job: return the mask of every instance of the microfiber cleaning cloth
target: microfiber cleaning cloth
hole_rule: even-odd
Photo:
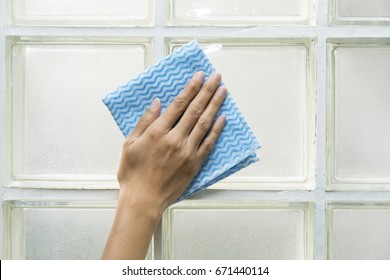
[[[120,129],[126,138],[150,104],[157,96],[161,101],[162,113],[173,100],[184,88],[196,71],[204,71],[206,80],[215,70],[196,40],[193,40],[157,63],[140,73],[115,91],[104,96],[103,101],[110,111]],[[227,120],[223,131],[213,149],[199,171],[178,201],[186,198],[198,192],[236,172],[252,163],[258,161],[255,150],[260,148],[260,144],[252,130],[247,123],[229,92],[217,116],[225,115]]]

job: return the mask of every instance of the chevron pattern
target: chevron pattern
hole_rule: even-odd
[[[196,71],[203,71],[207,79],[215,70],[196,40],[193,40],[157,63],[142,72],[115,91],[104,96],[103,101],[110,111],[117,124],[125,137],[131,132],[146,109],[151,103],[154,98],[158,97],[161,101],[163,111],[184,88]],[[214,148],[199,171],[178,201],[184,199],[225,178],[247,166],[259,160],[254,150],[260,148],[260,144],[254,133],[247,123],[229,92],[217,116],[222,114],[226,116],[227,121],[223,131]]]

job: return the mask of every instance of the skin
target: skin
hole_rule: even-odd
[[[221,77],[220,73],[213,73],[207,81],[202,85],[204,78],[204,72],[196,72],[184,89],[160,116],[161,104],[159,100],[155,99],[143,115],[135,128],[124,142],[119,168],[117,176],[120,188],[116,213],[111,231],[101,259],[145,259],[150,241],[165,209],[177,200],[187,187],[212,149],[221,133],[226,122],[226,116],[220,116],[212,123],[227,94],[226,88],[220,85]]]

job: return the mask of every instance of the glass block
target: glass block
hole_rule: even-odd
[[[12,25],[35,26],[153,26],[154,22],[155,4],[154,0],[54,0],[7,0],[8,16],[8,24]]]
[[[216,185],[215,188],[260,189],[314,189],[315,146],[315,56],[314,52],[315,41],[311,39],[284,40],[280,39],[199,39],[207,55],[217,70],[222,73],[224,81],[246,119],[260,140],[262,147],[259,151],[260,161],[254,164]],[[180,46],[186,39],[167,39],[167,45],[170,52]]]
[[[328,41],[328,58],[329,62],[328,85],[328,101],[327,158],[328,182],[327,186],[328,190],[390,190],[390,127],[387,122],[390,118],[390,113],[388,109],[390,105],[390,81],[388,73],[390,73],[390,39],[384,39],[348,39],[334,39]]]
[[[315,25],[316,4],[316,0],[275,0],[271,1],[263,0],[216,0],[212,1],[204,0],[195,1],[185,0],[165,0],[166,21],[166,25],[171,26],[257,26],[302,25]]]
[[[116,186],[116,171],[124,138],[101,99],[103,95],[123,84],[131,77],[144,69],[150,62],[151,41],[140,38],[109,38],[105,39],[81,38],[35,38],[13,37],[8,39],[8,55],[9,77],[8,82],[10,119],[9,134],[9,173],[11,177],[10,186],[23,186],[57,187],[70,186],[75,187],[98,186],[111,187]]]
[[[386,0],[329,0],[330,6],[329,19],[331,24],[356,24],[360,25],[369,24],[383,24],[387,25],[390,24],[390,1]]]
[[[202,259],[206,260],[233,259],[311,259],[313,255],[313,204],[301,202],[285,203],[280,202],[208,201],[187,200],[174,205],[167,209],[163,217],[163,259]]]
[[[56,260],[89,259],[100,259],[102,253],[105,245],[114,219],[115,213],[116,203],[112,202],[92,202],[38,201],[6,201],[4,204],[4,231],[5,237],[4,250],[4,255],[5,259]],[[153,240],[149,249],[147,259],[153,258]]]
[[[327,230],[328,250],[327,254],[328,259],[349,260],[390,260],[390,202],[327,202]]]

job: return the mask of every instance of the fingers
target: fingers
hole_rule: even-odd
[[[155,98],[148,109],[147,109],[138,122],[136,126],[131,133],[130,132],[129,138],[136,138],[142,135],[144,132],[153,122],[155,120],[159,117],[161,108],[161,103],[159,99]]]
[[[226,117],[224,116],[219,116],[211,128],[209,133],[200,145],[198,151],[198,157],[200,161],[199,164],[202,164],[208,155],[212,150],[214,146],[222,132],[224,125],[225,127],[226,121]]]
[[[198,93],[202,85],[204,78],[205,73],[201,72],[196,72],[190,81],[184,89],[174,100],[168,107],[162,115],[160,119],[160,124],[165,130],[170,130],[176,122],[184,113],[191,102]]]
[[[218,88],[221,81],[221,75],[218,73],[213,73],[207,81],[205,82],[200,91],[196,96],[188,107],[180,121],[177,125],[175,129],[181,132],[185,135],[189,135],[189,134],[194,127],[198,120],[202,115],[210,100]],[[211,122],[207,125],[210,126],[206,129],[210,128]]]
[[[227,94],[227,89],[223,86],[218,88],[218,89],[207,106],[204,112],[197,121],[195,125],[190,133],[188,141],[194,147],[199,147],[202,140],[205,136],[209,130],[215,117],[221,106]]]

